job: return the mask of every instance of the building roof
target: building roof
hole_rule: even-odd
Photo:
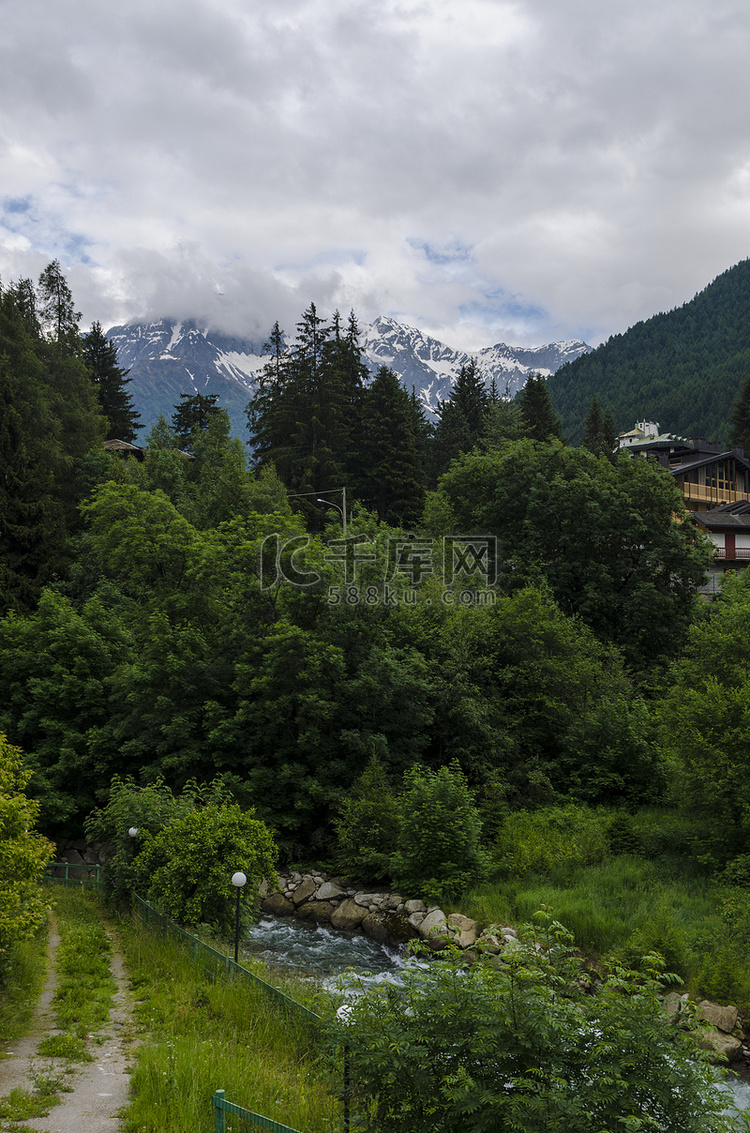
[[[697,522],[708,529],[716,530],[723,529],[739,529],[750,530],[750,500],[741,500],[734,503],[725,504],[718,507],[702,513],[692,513]]]

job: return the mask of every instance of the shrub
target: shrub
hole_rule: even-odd
[[[233,928],[236,891],[230,880],[234,872],[241,871],[247,876],[246,898],[242,908],[247,912],[260,883],[266,879],[275,880],[277,849],[266,826],[249,812],[244,812],[235,804],[207,803],[172,821],[154,836],[146,834],[144,847],[133,863],[134,878],[139,887],[170,916],[179,922],[193,925],[206,924],[220,932],[230,934]]]
[[[53,859],[55,845],[34,831],[39,809],[38,804],[29,800],[24,792],[31,773],[23,769],[23,752],[10,744],[0,732],[0,984],[8,958],[9,949],[19,941],[30,939],[44,922],[49,904],[49,896],[41,887],[40,878],[46,864]]]
[[[470,789],[456,760],[436,771],[417,765],[409,769],[404,776],[404,790],[399,800],[400,822],[399,847],[393,858],[393,872],[396,885],[405,892],[419,894],[430,901],[441,902],[455,900],[468,885],[480,879],[486,871],[486,860],[480,845],[482,823]]]
[[[613,1129],[660,1130],[664,1133],[726,1133],[735,1126],[725,1112],[726,1096],[717,1089],[714,1071],[701,1060],[694,1035],[668,1018],[661,1005],[665,986],[657,959],[649,956],[639,972],[618,968],[600,981],[571,953],[572,937],[547,919],[539,950],[519,948],[500,964],[480,960],[468,968],[460,955],[405,969],[403,988],[381,983],[353,1003],[335,1038],[348,1048],[359,1128],[377,1129],[382,1133],[490,1133],[522,1130],[526,1133],[587,1133]]]

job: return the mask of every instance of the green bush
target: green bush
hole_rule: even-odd
[[[192,925],[205,924],[222,933],[231,933],[234,925],[236,891],[230,880],[234,872],[241,871],[247,876],[246,896],[242,906],[246,913],[252,906],[262,880],[276,880],[275,869],[278,853],[268,828],[250,812],[244,812],[235,804],[208,803],[169,823],[155,836],[146,833],[143,848],[133,863],[134,878],[141,891],[178,922]]]
[[[32,773],[24,769],[22,750],[8,743],[4,734],[0,732],[0,986],[10,971],[9,951],[21,941],[31,939],[45,921],[49,904],[49,894],[41,888],[40,878],[46,864],[53,859],[55,846],[34,830],[40,806],[27,798],[24,792]]]
[[[660,1130],[664,1133],[725,1133],[736,1127],[725,1112],[726,1096],[717,1088],[714,1071],[700,1057],[695,1036],[666,1016],[661,1003],[668,977],[663,978],[657,958],[648,957],[639,971],[617,968],[600,980],[572,952],[572,938],[557,924],[545,918],[538,949],[521,947],[499,964],[481,960],[468,968],[461,954],[404,970],[404,987],[382,984],[368,990],[354,1002],[336,1038],[348,1047],[358,1128],[377,1129],[382,1133],[501,1133],[522,1130],[526,1133],[593,1133],[606,1130]]]
[[[399,800],[400,820],[399,848],[393,856],[394,880],[398,888],[409,894],[421,894],[427,901],[448,902],[455,900],[467,886],[480,879],[486,871],[486,860],[480,844],[482,826],[480,816],[465,778],[457,761],[436,771],[417,765],[409,769],[404,776],[404,789]]]
[[[533,811],[515,811],[507,816],[499,832],[494,849],[495,860],[501,870],[511,876],[520,878],[532,873],[548,873],[555,869],[594,864],[602,861],[609,851],[608,833],[611,823],[611,814],[602,808],[594,809],[574,804],[562,806],[546,806]]]

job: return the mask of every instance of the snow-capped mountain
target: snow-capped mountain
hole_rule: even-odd
[[[258,372],[266,362],[263,340],[234,337],[202,327],[193,320],[177,321],[167,319],[157,322],[113,327],[106,333],[117,349],[119,366],[130,371],[131,384],[127,386],[147,432],[161,414],[169,421],[182,393],[218,394],[220,404],[229,411],[234,434],[246,438],[245,407],[255,388]],[[399,323],[385,315],[359,329],[367,366],[374,375],[383,364],[395,370],[407,390],[414,389],[432,415],[440,401],[446,399],[461,368],[473,358],[488,387],[494,382],[499,393],[513,395],[522,387],[530,373],[550,374],[591,349],[581,340],[565,341],[531,349],[510,347],[502,343],[482,349],[473,355],[456,350],[414,328]]]
[[[473,359],[488,388],[494,383],[499,394],[512,396],[521,388],[531,372],[548,376],[565,364],[592,349],[580,339],[554,343],[532,349],[512,347],[499,343],[471,354],[456,350],[414,328],[399,323],[388,317],[380,316],[371,325],[361,328],[361,338],[368,366],[373,373],[384,364],[396,372],[407,390],[415,389],[429,412],[434,413],[439,402],[446,399],[462,367]]]

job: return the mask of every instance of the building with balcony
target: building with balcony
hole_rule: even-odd
[[[750,502],[750,463],[741,447],[723,449],[720,443],[698,438],[686,439],[670,434],[660,434],[658,423],[638,422],[634,430],[620,434],[617,446],[634,456],[641,455],[657,462],[671,473],[682,492],[686,508],[694,513],[702,513],[742,502]]]

